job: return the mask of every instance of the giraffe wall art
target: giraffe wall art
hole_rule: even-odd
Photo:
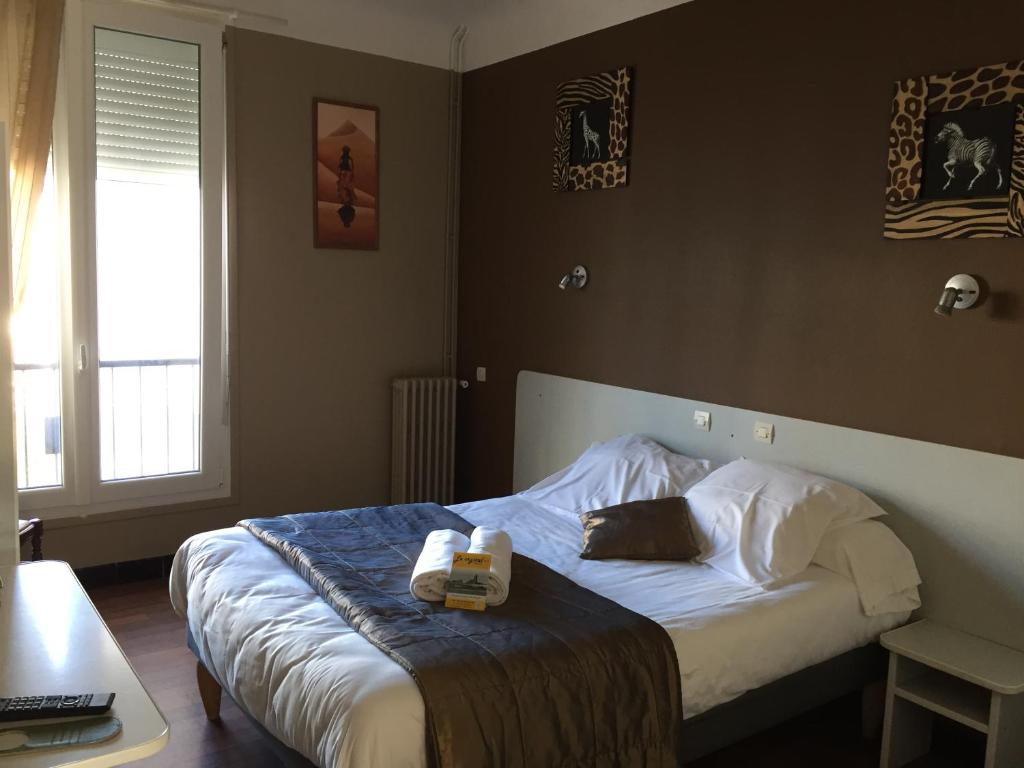
[[[558,86],[556,97],[554,160],[552,188],[557,191],[569,191],[621,187],[628,183],[629,160],[631,148],[629,130],[631,102],[632,68],[622,67],[617,69],[564,82]]]

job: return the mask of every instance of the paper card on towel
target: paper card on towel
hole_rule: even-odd
[[[446,585],[446,607],[481,611],[485,609],[488,576],[490,572],[492,555],[485,553],[456,552],[453,556],[450,575]]]

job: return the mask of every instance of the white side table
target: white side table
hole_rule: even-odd
[[[1024,653],[927,620],[923,620],[883,634],[880,641],[890,654],[881,762],[881,768],[898,768],[929,752],[933,715],[946,717],[987,735],[985,768],[1015,768],[1024,765]]]
[[[0,757],[2,768],[53,768],[57,767],[108,768],[153,755],[165,746],[169,737],[169,727],[66,562],[42,561],[0,568],[0,579],[5,583],[0,593],[0,695],[9,696],[113,691],[116,695],[110,714],[122,720],[123,731],[108,742],[55,750],[41,750]],[[54,720],[23,721],[22,725],[43,724]],[[17,728],[17,723],[3,723],[3,728]]]

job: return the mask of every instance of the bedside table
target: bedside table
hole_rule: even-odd
[[[883,634],[880,642],[890,653],[881,762],[881,768],[898,768],[927,753],[930,747],[932,719],[936,714],[958,722],[987,735],[985,768],[1017,768],[1024,765],[1024,653],[928,620],[923,620]]]
[[[18,519],[19,544],[22,548],[26,543],[31,542],[31,557],[32,561],[37,561],[42,559],[42,551],[41,547],[43,531],[43,522],[36,518],[30,519]]]

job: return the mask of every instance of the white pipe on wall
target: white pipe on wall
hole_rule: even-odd
[[[462,66],[466,27],[459,25],[452,34],[449,53],[449,132],[446,216],[446,238],[443,270],[444,292],[444,317],[443,330],[442,369],[445,376],[456,376],[459,227],[462,97]]]

